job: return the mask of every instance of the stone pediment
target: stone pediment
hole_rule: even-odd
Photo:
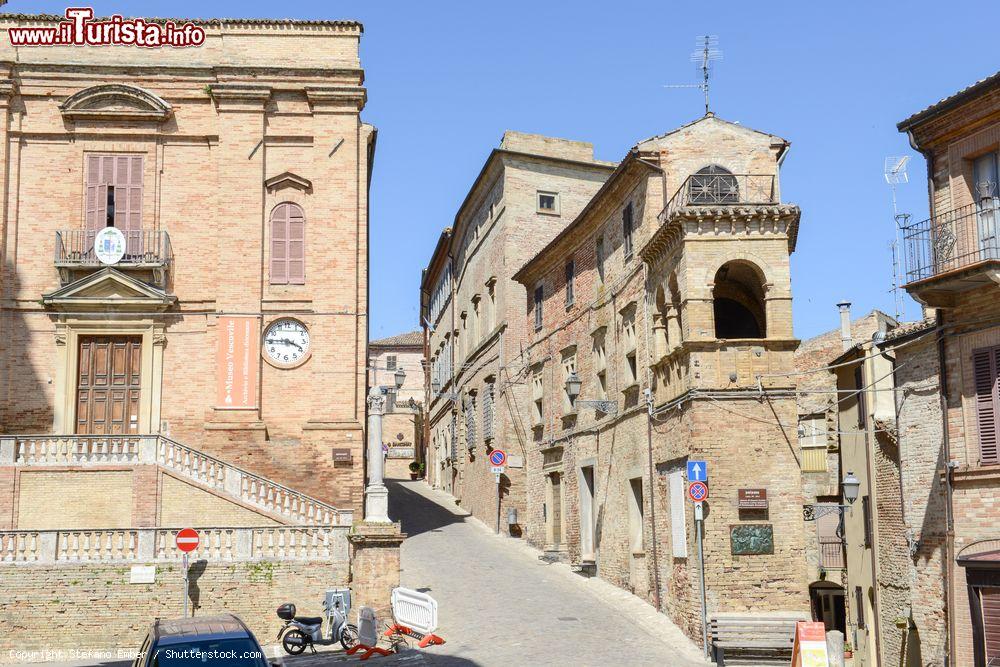
[[[42,298],[42,303],[50,308],[69,311],[90,310],[102,311],[111,310],[165,310],[176,302],[176,297],[164,291],[111,268],[106,268],[46,294]]]
[[[287,187],[295,188],[308,193],[312,191],[312,184],[310,180],[288,171],[268,179],[264,182],[266,189],[270,192],[274,192],[280,189]]]
[[[157,95],[138,87],[124,84],[105,84],[84,89],[67,98],[60,106],[60,110],[64,117],[70,120],[86,119],[97,120],[147,120],[161,122],[172,113],[172,106]]]

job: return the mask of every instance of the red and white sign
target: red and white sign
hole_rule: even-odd
[[[688,492],[689,499],[695,502],[700,502],[705,500],[708,498],[709,492],[707,484],[703,482],[693,482],[689,485]]]
[[[200,542],[200,538],[198,532],[191,528],[186,528],[179,531],[176,536],[175,540],[177,548],[183,552],[191,552],[197,549]]]
[[[497,467],[501,467],[505,465],[507,460],[507,455],[505,451],[497,449],[492,451],[489,457],[490,462],[492,466]]]
[[[829,667],[829,661],[825,631],[825,626],[823,622],[814,622],[798,621],[796,625],[796,631],[793,649],[792,667]]]

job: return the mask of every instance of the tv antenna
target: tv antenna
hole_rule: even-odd
[[[893,269],[892,288],[895,310],[895,317],[898,323],[905,315],[905,302],[902,290],[903,278],[900,259],[901,231],[908,223],[910,215],[898,211],[896,192],[897,186],[908,182],[907,164],[910,158],[909,156],[891,156],[884,159],[884,178],[891,188],[893,212],[895,223],[895,239],[889,243]]]
[[[700,88],[704,95],[706,116],[710,113],[709,93],[710,87],[710,75],[713,69],[713,63],[723,59],[722,51],[718,47],[718,36],[712,35],[703,35],[696,38],[696,50],[691,53],[690,60],[697,65],[702,74],[702,82],[695,84],[670,84],[663,87],[668,88]]]

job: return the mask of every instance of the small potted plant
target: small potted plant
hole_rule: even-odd
[[[411,480],[417,480],[420,471],[421,464],[416,461],[411,461],[408,466],[409,471]]]
[[[426,466],[425,462],[420,462],[419,465],[418,477],[421,479],[425,478],[426,472]]]
[[[844,658],[853,658],[853,651],[850,642],[845,641],[844,652]]]

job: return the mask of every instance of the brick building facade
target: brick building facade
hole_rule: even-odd
[[[387,387],[396,393],[387,396],[394,405],[388,404],[382,427],[383,444],[388,448],[385,473],[386,478],[407,478],[410,473],[408,467],[411,462],[426,463],[425,428],[423,414],[423,407],[426,396],[424,366],[424,337],[421,329],[406,333],[375,340],[369,342],[369,387]],[[397,388],[397,375],[400,371],[403,375],[403,384]]]
[[[801,480],[796,453],[797,413],[792,355],[798,343],[792,335],[789,255],[794,249],[800,210],[781,199],[778,169],[788,145],[783,139],[709,116],[636,145],[574,222],[516,274],[530,300],[523,317],[528,329],[523,355],[512,362],[520,368],[521,420],[532,436],[528,465],[529,541],[551,554],[642,596],[670,616],[687,634],[700,640],[702,627],[695,523],[687,497],[686,460],[706,459],[711,490],[704,528],[707,614],[772,611],[806,616],[808,607]],[[765,489],[768,509],[739,509],[739,489]]]
[[[421,312],[428,342],[428,475],[430,483],[455,495],[462,507],[484,522],[508,534],[521,535],[527,528],[524,466],[531,450],[530,431],[523,427],[518,406],[521,369],[511,362],[521,351],[521,343],[526,339],[525,294],[510,276],[579,213],[615,167],[594,159],[591,144],[507,131],[498,147],[492,151],[450,226],[442,234],[421,280]],[[504,449],[510,456],[498,488],[487,458],[492,449]],[[508,523],[508,508],[518,514]]]
[[[904,227],[907,291],[934,314],[933,334],[899,352],[897,366],[907,363],[905,382],[918,386],[937,385],[939,402],[918,391],[900,405],[899,429],[904,456],[903,485],[908,527],[913,533],[915,612],[911,621],[924,640],[922,650],[925,665],[944,655],[949,665],[983,665],[1000,657],[1000,543],[996,507],[1000,499],[1000,471],[998,455],[1000,436],[1000,246],[997,233],[1000,214],[998,163],[1000,159],[1000,76],[999,72],[911,116],[897,126],[926,158],[931,218]],[[947,616],[947,637],[942,626],[942,616]]]
[[[366,98],[358,51],[362,27],[355,22],[242,20],[197,22],[207,33],[203,46],[187,49],[12,47],[5,31],[14,25],[54,26],[59,17],[10,17],[0,20],[2,186],[0,335],[8,342],[0,356],[0,428],[10,434],[162,434],[343,508],[360,509],[363,484],[363,436],[367,323],[367,195],[376,132],[359,118]],[[93,250],[97,234],[110,226],[125,238],[122,259],[104,266]],[[335,463],[333,449],[349,452]]]

